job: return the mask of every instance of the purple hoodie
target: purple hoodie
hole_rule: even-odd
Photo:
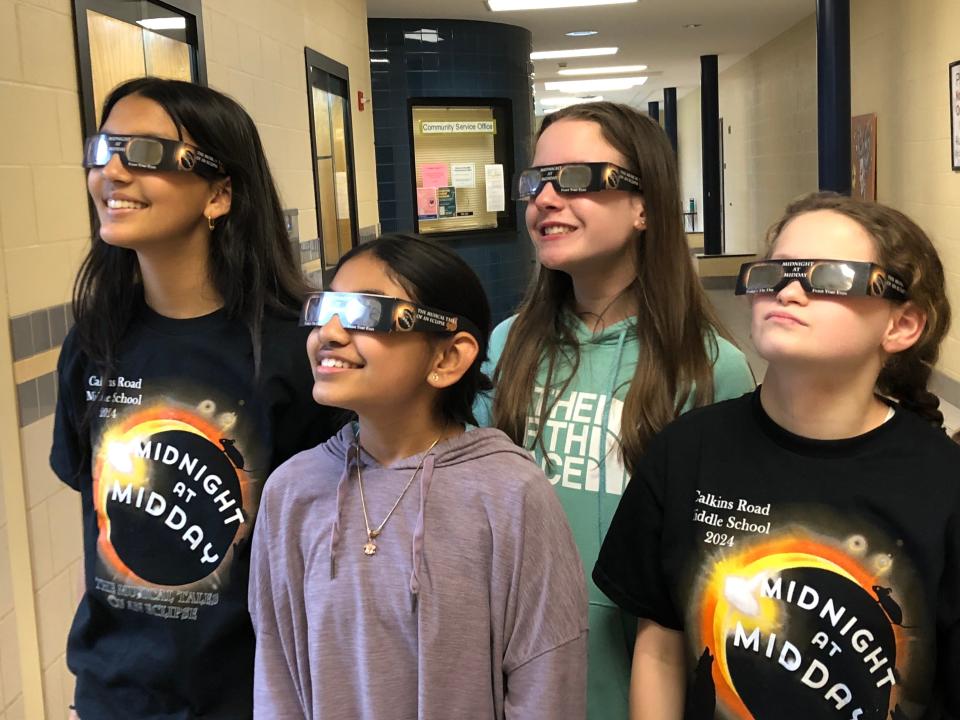
[[[255,718],[462,720],[500,718],[585,718],[587,601],[580,559],[556,494],[529,455],[496,429],[475,429],[436,445],[379,537],[375,556],[363,554],[366,534],[358,486],[354,428],[350,424],[325,444],[294,456],[274,472],[266,484],[253,544],[249,603],[256,636]],[[385,468],[361,450],[364,494],[372,528],[382,522],[422,457],[409,457]]]

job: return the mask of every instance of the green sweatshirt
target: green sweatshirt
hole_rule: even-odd
[[[581,322],[577,333],[580,344],[580,365],[575,377],[550,412],[543,435],[546,458],[539,444],[534,449],[535,456],[554,487],[565,510],[588,578],[589,610],[588,720],[625,720],[628,716],[629,673],[637,620],[625,614],[596,587],[590,578],[601,544],[628,479],[618,449],[623,403],[638,360],[638,340],[631,317],[594,335]],[[734,398],[754,389],[754,381],[744,355],[730,343],[719,337],[707,347],[714,364],[715,401]],[[491,374],[501,355],[515,316],[499,324],[492,333],[486,371]],[[540,367],[524,443],[529,449],[537,432],[546,368]],[[492,397],[483,397],[476,403],[475,412],[480,425],[492,425]],[[566,376],[561,366],[554,375],[562,381]]]

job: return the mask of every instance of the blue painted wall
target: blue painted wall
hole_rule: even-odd
[[[371,63],[372,90],[380,219],[382,232],[414,232],[415,191],[411,177],[410,129],[407,102],[410,97],[509,98],[512,102],[515,170],[529,166],[533,113],[529,58],[532,42],[529,30],[499,23],[447,20],[368,19],[370,57],[389,59],[389,63]],[[534,257],[523,219],[525,202],[517,205],[517,230],[503,233],[440,239],[459,253],[477,272],[489,296],[495,323],[513,313],[523,294],[534,265]],[[436,34],[416,35],[422,29],[436,30]]]

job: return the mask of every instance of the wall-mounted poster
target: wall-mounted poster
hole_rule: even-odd
[[[475,172],[475,164],[471,162],[469,163],[452,163],[451,167],[452,185],[457,188],[474,188],[476,183]]]
[[[418,219],[423,220],[432,220],[437,219],[438,215],[437,192],[437,188],[433,187],[416,189],[417,199]]]
[[[487,212],[504,211],[505,203],[504,178],[503,166],[500,164],[485,165],[485,180],[486,184]]]
[[[446,187],[440,187],[436,188],[437,196],[438,218],[455,217],[457,214],[457,208],[456,189],[451,185]]]
[[[853,117],[851,121],[851,132],[852,176],[851,193],[852,197],[863,200],[876,201],[876,165],[877,143],[877,115],[872,113]]]
[[[951,135],[952,169],[955,171],[960,171],[960,61],[956,61],[950,64],[949,69],[950,102],[951,114]]]
[[[423,163],[421,167],[422,187],[439,187],[450,185],[449,179],[447,163]]]

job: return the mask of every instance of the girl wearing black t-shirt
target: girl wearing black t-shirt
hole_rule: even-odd
[[[595,582],[618,604],[639,617],[631,686],[631,718],[777,718],[960,718],[960,484],[956,480],[960,449],[944,434],[937,399],[926,386],[950,322],[943,267],[930,240],[911,220],[892,208],[826,193],[810,195],[790,205],[769,233],[770,251],[764,261],[745,265],[738,279],[738,294],[750,294],[753,342],[770,367],[756,393],[690,413],[667,428],[652,442],[617,511],[594,571]]]
[[[86,140],[84,166],[99,225],[74,287],[75,324],[64,343],[58,366],[59,388],[51,463],[59,477],[82,494],[85,588],[67,642],[67,663],[76,676],[75,711],[82,719],[194,717],[234,719],[251,716],[254,637],[246,607],[250,538],[263,482],[270,470],[295,452],[324,440],[333,430],[328,411],[310,402],[311,373],[302,351],[307,332],[297,326],[297,312],[307,289],[293,258],[278,197],[253,120],[235,101],[207,87],[146,77],[121,84],[105,100],[99,132]]]

